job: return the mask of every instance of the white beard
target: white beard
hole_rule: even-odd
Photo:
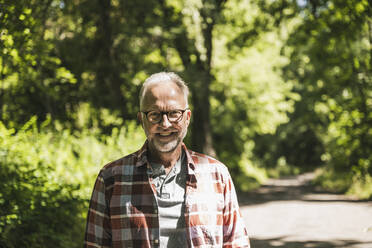
[[[174,151],[183,140],[185,137],[187,133],[187,127],[181,134],[181,135],[170,141],[166,143],[159,142],[159,141],[155,139],[149,141],[153,144],[154,147],[157,151],[165,153],[166,152],[170,152]]]

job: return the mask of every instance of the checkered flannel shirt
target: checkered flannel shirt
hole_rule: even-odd
[[[104,166],[97,177],[92,196],[88,213],[84,247],[159,247],[159,220],[155,194],[156,190],[146,172],[150,166],[146,156],[147,152],[147,141],[142,148],[138,151]],[[185,217],[187,237],[188,242],[187,247],[250,247],[248,235],[239,208],[237,198],[232,180],[226,166],[211,157],[188,150],[183,143],[181,148],[185,151],[187,162],[187,171],[185,203]]]

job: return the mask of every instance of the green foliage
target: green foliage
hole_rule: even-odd
[[[369,185],[372,168],[370,163],[372,151],[372,134],[371,130],[372,118],[371,112],[372,108],[371,99],[372,93],[371,54],[372,32],[371,7],[368,1],[360,0],[336,1],[306,1],[300,6],[294,6],[291,0],[264,6],[271,13],[290,7],[297,11],[302,20],[296,25],[282,52],[290,58],[290,63],[283,68],[283,75],[285,79],[295,82],[294,92],[301,94],[301,100],[296,103],[294,112],[290,117],[290,122],[278,129],[276,133],[279,143],[275,142],[269,150],[271,152],[276,143],[278,148],[285,142],[290,149],[275,154],[276,158],[284,155],[288,161],[300,164],[324,163],[327,167],[327,172],[324,178],[324,186],[354,193],[366,197],[372,196],[357,190]],[[288,17],[276,16],[278,22]]]
[[[300,174],[302,172],[302,167],[292,165],[287,162],[284,156],[281,157],[276,160],[276,166],[274,167],[268,167],[267,169],[267,173],[270,178],[279,178],[285,176],[291,176]]]
[[[366,199],[371,197],[372,153],[372,62],[371,53],[372,33],[371,6],[367,0],[294,1],[290,0],[274,1],[174,0],[156,1],[152,0],[118,1],[0,0],[0,121],[0,175],[2,179],[0,191],[0,246],[17,247],[80,247],[87,204],[94,179],[102,165],[140,148],[145,138],[135,121],[138,108],[138,92],[141,84],[149,74],[163,70],[179,72],[189,85],[191,91],[192,129],[187,140],[189,147],[199,151],[213,153],[228,166],[238,189],[247,190],[256,187],[270,176],[278,176],[310,170],[322,165],[317,182],[327,189],[354,194]]]
[[[36,115],[44,119],[48,112],[55,118],[65,118],[65,102],[73,103],[75,99],[70,94],[76,87],[77,80],[73,74],[65,66],[57,54],[50,34],[53,27],[50,17],[58,13],[58,7],[55,6],[56,2],[52,1],[14,1],[2,0],[0,3],[1,8],[0,23],[1,27],[0,42],[0,116],[2,121],[16,126],[27,121],[31,116]]]
[[[346,193],[355,197],[359,199],[363,199],[367,200],[371,199],[372,191],[372,177],[369,175],[364,175],[358,171],[353,173],[345,172],[332,168],[321,168],[316,171],[317,176],[314,181],[314,184],[320,186],[324,189],[328,190],[332,192],[341,193]]]
[[[46,149],[48,144],[44,143],[42,148],[34,145],[39,143],[38,136],[34,129],[26,127],[15,134],[14,129],[6,129],[4,125],[0,122],[0,164],[1,168],[0,173],[1,178],[0,197],[0,243],[2,247],[77,247],[80,245],[75,240],[82,240],[82,231],[84,220],[82,213],[88,204],[76,195],[78,190],[78,185],[59,183],[51,176],[54,172],[52,165],[47,163],[44,157],[38,157],[40,154],[40,148]]]
[[[19,130],[8,129],[0,122],[0,175],[2,179],[0,183],[0,243],[2,247],[80,247],[82,243],[85,225],[85,218],[92,187],[98,171],[105,163],[129,153],[139,148],[144,140],[142,133],[134,122],[129,122],[120,129],[113,129],[111,136],[103,135],[92,129],[79,133],[72,134],[69,130],[59,128],[57,123],[55,128],[51,123],[43,122],[41,132],[37,127],[36,118],[33,118]]]
[[[230,1],[225,8],[223,14],[225,21],[216,26],[216,31],[220,34],[215,41],[214,66],[213,70],[216,80],[211,86],[212,96],[211,102],[212,114],[212,122],[216,152],[221,160],[226,161],[233,173],[234,177],[239,183],[239,187],[246,190],[250,188],[250,178],[257,183],[261,183],[268,177],[262,162],[255,153],[257,142],[253,139],[258,135],[265,135],[274,133],[278,125],[288,122],[287,113],[293,111],[293,103],[299,96],[291,91],[293,86],[291,82],[284,81],[278,68],[288,64],[288,59],[280,54],[281,48],[285,39],[285,29],[282,33],[278,32],[254,33],[255,28],[265,28],[260,26],[255,26],[262,14],[257,6],[247,1]],[[243,35],[248,43],[250,39],[258,43],[254,46],[242,45]]]
[[[297,41],[303,40],[305,32],[312,34],[307,37],[307,42],[301,45],[302,49],[292,54],[293,58],[299,59],[302,57],[300,64],[311,63],[312,66],[306,68],[303,74],[297,73],[302,79],[308,96],[306,100],[313,103],[313,113],[318,116],[321,125],[316,126],[318,134],[324,144],[325,152],[321,158],[332,167],[336,173],[349,172],[352,179],[348,189],[353,188],[355,183],[361,180],[367,180],[372,171],[370,162],[372,158],[372,133],[370,129],[372,121],[372,105],[369,99],[372,95],[371,52],[371,8],[367,1],[333,1],[325,8],[317,7],[315,14],[309,15],[309,19],[300,26]],[[291,44],[299,44],[292,39]]]
[[[183,0],[91,1],[29,0],[0,0],[0,178],[0,247],[81,247],[87,204],[95,177],[104,164],[136,150],[141,146],[145,138],[136,121],[140,85],[149,74],[163,70],[179,72],[191,89],[192,127],[187,142],[190,148],[203,152],[214,154],[228,166],[239,190],[248,190],[259,186],[266,178],[302,172],[321,166],[317,183],[326,189],[353,194],[365,199],[372,198],[372,150],[372,59],[371,55],[372,33],[371,6],[367,0],[293,1]]]

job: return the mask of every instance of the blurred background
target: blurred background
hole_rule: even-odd
[[[0,0],[0,247],[81,247],[84,233],[86,212],[95,178],[103,165],[140,148],[146,139],[135,117],[139,109],[138,96],[141,84],[152,73],[163,71],[175,71],[188,83],[191,92],[190,103],[193,112],[192,121],[186,143],[190,148],[216,157],[228,166],[238,191],[245,192],[257,188],[269,178],[315,171],[316,177],[313,183],[329,191],[351,194],[360,199],[372,199],[372,49],[372,10],[368,0],[171,0],[16,0]]]

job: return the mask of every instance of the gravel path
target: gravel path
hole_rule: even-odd
[[[299,176],[282,179],[269,180],[266,184],[257,190],[243,195],[239,195],[241,210],[243,215],[250,235],[252,248],[264,248],[279,247],[300,248],[304,247],[357,248],[372,248],[372,201],[358,201],[352,198],[342,195],[334,194],[318,191],[309,185],[309,181],[315,176],[311,173],[307,173]]]

